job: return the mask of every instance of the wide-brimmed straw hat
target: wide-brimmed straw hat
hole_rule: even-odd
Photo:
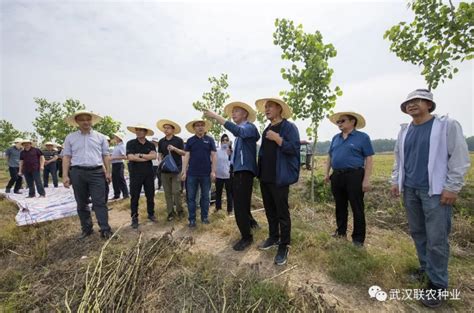
[[[164,126],[167,125],[171,125],[173,128],[174,126],[174,134],[178,134],[181,132],[181,128],[177,123],[167,119],[160,119],[156,124],[157,128],[161,131],[164,132]]]
[[[335,113],[329,117],[329,120],[336,125],[339,125],[336,123],[340,118],[342,116],[353,116],[357,121],[355,128],[357,129],[361,129],[365,127],[366,123],[365,119],[362,115],[355,112],[350,111],[346,111],[344,112],[339,112]]]
[[[124,140],[122,139],[126,136],[121,132],[117,132],[112,135],[118,138],[122,141]]]
[[[224,108],[224,112],[227,116],[231,117],[232,116],[232,112],[235,107],[239,107],[248,112],[248,115],[247,120],[252,123],[255,122],[256,118],[256,111],[249,105],[243,102],[237,101],[233,102],[231,102],[227,104]]]
[[[34,142],[30,139],[23,139],[21,142],[22,145],[26,143],[28,143],[32,144]]]
[[[56,146],[56,144],[50,141],[49,141],[45,143],[44,142],[44,146],[53,145],[51,146]]]
[[[193,125],[198,122],[204,122],[205,124],[205,131],[207,132],[212,127],[212,123],[210,121],[202,119],[194,119],[186,124],[185,126],[188,132],[193,134],[194,133],[195,133]]]
[[[281,118],[288,119],[292,117],[292,111],[288,104],[281,99],[279,98],[263,98],[258,100],[255,103],[257,110],[262,113],[265,113],[265,104],[270,101],[279,104],[282,108]]]
[[[154,135],[154,131],[149,127],[143,124],[139,124],[141,123],[135,125],[129,126],[127,126],[127,129],[131,132],[135,134],[136,134],[136,128],[145,129],[147,130],[147,132],[146,136],[152,136]]]
[[[434,111],[436,107],[436,103],[433,100],[433,95],[429,90],[425,89],[416,89],[416,90],[409,93],[405,101],[401,103],[400,107],[402,111],[402,112],[407,113],[406,109],[406,105],[412,100],[417,99],[422,99],[430,101],[432,103],[432,107],[429,111],[430,113]]]
[[[82,115],[87,115],[91,116],[91,121],[92,125],[94,125],[101,121],[102,117],[90,111],[84,110],[80,110],[78,111],[77,111],[73,114],[72,115],[65,118],[65,122],[71,126],[77,127],[79,126],[75,120],[77,116]]]
[[[14,144],[23,142],[23,139],[21,138],[15,138],[15,140],[13,142]]]

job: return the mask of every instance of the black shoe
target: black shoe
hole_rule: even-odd
[[[112,237],[113,233],[109,230],[110,231],[101,231],[101,238],[106,239],[110,239],[108,238]]]
[[[353,240],[352,242],[355,247],[359,248],[363,248],[364,244],[363,242],[355,241]]]
[[[127,196],[123,196],[123,199],[127,199],[130,198],[129,195],[125,195]]]
[[[441,293],[447,289],[443,288],[442,288],[435,285],[430,281],[428,283],[428,287],[425,289],[423,289],[423,296],[421,299],[422,304],[430,308],[436,308],[441,306],[443,301],[441,297]]]
[[[202,224],[210,224],[210,222],[207,218],[202,220]]]
[[[157,221],[156,217],[154,215],[150,215],[149,217],[148,215],[148,218],[151,222],[156,223]]]
[[[11,193],[11,189],[5,189],[5,193]]]
[[[287,262],[289,251],[288,247],[289,246],[280,244],[278,247],[278,250],[276,255],[274,259],[274,263],[277,265],[285,265]]]
[[[347,238],[346,234],[339,234],[336,230],[331,236],[331,237],[336,238]]]
[[[35,198],[35,195],[29,195],[25,198]]]
[[[173,221],[174,219],[174,215],[175,214],[171,213],[169,215],[168,213],[167,221]]]
[[[87,237],[93,234],[93,230],[92,229],[88,231],[82,231],[81,235],[77,237],[79,238],[76,239],[80,240],[84,240]]]
[[[20,191],[14,191],[14,194],[22,194],[22,192]]]
[[[116,200],[120,199],[120,196],[114,196],[114,197],[110,199],[112,200]]]
[[[242,251],[246,249],[248,247],[253,243],[253,238],[251,237],[246,239],[243,238],[238,241],[233,247],[234,250],[237,251]]]
[[[137,229],[139,224],[138,221],[138,219],[132,219],[131,226],[133,229]]]
[[[196,221],[189,221],[188,227],[191,228],[195,228],[196,226]]]
[[[268,238],[266,240],[262,242],[263,243],[259,245],[259,249],[262,250],[267,250],[271,249],[271,248],[279,245],[279,241],[278,239]]]

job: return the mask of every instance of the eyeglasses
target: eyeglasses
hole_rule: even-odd
[[[339,119],[341,120],[337,120],[336,123],[337,124],[342,124],[348,119]]]

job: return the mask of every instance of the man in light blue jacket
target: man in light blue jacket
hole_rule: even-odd
[[[460,124],[455,120],[451,119],[446,116],[440,117],[431,114],[436,108],[432,93],[424,89],[417,89],[408,95],[407,99],[401,104],[401,110],[412,117],[412,123],[402,125],[395,148],[395,162],[392,174],[392,194],[397,197],[402,191],[411,235],[414,240],[421,268],[416,271],[420,278],[426,275],[429,280],[428,285],[421,300],[423,304],[429,307],[439,307],[443,301],[440,292],[448,287],[449,236],[451,225],[452,207],[464,183],[464,177],[470,165],[469,155],[466,142]]]
[[[260,135],[256,127],[253,123],[256,119],[256,112],[248,104],[241,102],[231,102],[225,106],[224,111],[227,116],[232,117],[233,122],[229,121],[213,112],[209,111],[204,112],[205,116],[214,119],[232,133],[236,138],[231,159],[233,166],[233,171],[232,188],[234,196],[234,209],[236,221],[241,234],[241,238],[232,248],[237,251],[242,251],[252,244],[253,240],[251,229],[259,227],[257,223],[251,214],[251,200],[253,188],[253,180],[257,173],[257,165],[256,142],[260,139]]]

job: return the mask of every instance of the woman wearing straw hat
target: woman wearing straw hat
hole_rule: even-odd
[[[22,182],[22,176],[18,175],[19,170],[20,154],[22,150],[21,142],[24,140],[20,138],[16,138],[12,146],[5,151],[6,156],[9,169],[10,179],[6,187],[5,192],[10,194],[12,186],[14,186],[14,194],[21,194]]]
[[[46,149],[42,151],[45,158],[45,164],[43,174],[43,178],[44,188],[48,188],[49,174],[51,174],[54,188],[58,187],[57,167],[58,153],[55,149],[55,144],[51,142],[47,142],[43,145],[45,145]]]
[[[131,204],[131,215],[132,221],[131,225],[134,229],[138,228],[138,209],[140,193],[143,186],[147,202],[147,207],[148,219],[153,222],[156,222],[156,218],[154,213],[154,179],[155,175],[153,169],[152,160],[156,159],[157,155],[155,145],[146,139],[146,136],[153,136],[154,133],[152,129],[142,124],[135,125],[126,127],[132,133],[136,134],[137,138],[127,142],[126,149],[127,158],[129,162],[130,188]]]
[[[232,184],[234,196],[234,210],[237,225],[241,234],[241,238],[232,248],[237,251],[243,251],[253,243],[253,237],[251,231],[252,228],[259,228],[257,223],[251,214],[251,201],[253,189],[253,180],[257,173],[256,150],[256,142],[260,139],[260,135],[257,129],[253,123],[256,119],[256,112],[247,104],[243,102],[231,102],[225,106],[224,111],[227,116],[232,117],[233,122],[229,121],[213,112],[209,111],[204,112],[205,116],[214,119],[232,133],[236,138],[233,152],[231,159],[233,166],[233,180]]]
[[[170,120],[162,119],[157,122],[157,128],[165,134],[165,137],[161,138],[158,143],[158,152],[162,161],[168,154],[172,157],[177,166],[178,172],[172,173],[166,170],[166,168],[161,169],[161,179],[164,189],[168,215],[167,220],[169,221],[173,220],[176,215],[180,218],[184,216],[184,213],[182,205],[180,190],[180,180],[179,175],[182,170],[182,158],[185,154],[184,147],[184,143],[181,137],[175,136],[181,132],[181,127],[176,123]],[[177,208],[175,212],[174,206]]]
[[[112,173],[112,183],[114,191],[114,195],[113,199],[119,199],[121,193],[124,199],[129,198],[129,193],[128,189],[124,175],[124,165],[123,160],[127,160],[125,145],[123,141],[124,135],[120,132],[116,132],[113,137],[115,144],[111,155]]]
[[[200,187],[201,193],[200,201],[201,215],[201,222],[209,225],[208,214],[210,199],[209,195],[211,186],[211,180],[215,181],[216,165],[216,147],[214,139],[205,133],[213,126],[209,121],[201,119],[196,119],[186,124],[186,129],[191,133],[196,134],[189,138],[186,144],[182,170],[181,179],[186,182],[187,200],[189,214],[188,218],[189,222],[189,227],[196,227],[196,196],[198,187]]]
[[[79,128],[79,130],[68,135],[64,142],[63,153],[63,181],[64,187],[69,188],[72,182],[75,199],[77,204],[77,209],[81,224],[82,232],[79,238],[81,240],[93,234],[93,225],[91,217],[91,212],[88,205],[90,197],[92,204],[92,209],[95,213],[100,229],[101,237],[105,239],[110,238],[112,234],[108,221],[108,213],[106,193],[107,185],[111,180],[110,161],[110,156],[109,147],[106,136],[93,130],[91,127],[101,120],[100,116],[94,113],[84,110],[80,110],[65,119],[68,124]]]
[[[26,181],[29,189],[29,193],[28,198],[35,198],[35,185],[41,197],[45,197],[45,191],[41,179],[40,173],[44,168],[44,163],[45,161],[44,156],[40,149],[33,147],[31,140],[23,140],[22,142],[23,150],[20,155],[19,175],[24,175]]]
[[[333,137],[329,150],[329,154],[325,170],[325,182],[331,182],[331,189],[335,199],[336,205],[336,215],[337,229],[332,236],[345,238],[346,234],[348,218],[348,203],[350,203],[353,214],[353,225],[352,241],[355,246],[362,247],[365,240],[366,228],[364,210],[364,192],[370,191],[370,179],[372,168],[374,151],[369,136],[365,133],[357,130],[365,127],[365,120],[362,115],[354,112],[338,112],[329,117],[329,120],[337,126],[341,132]],[[331,167],[333,169],[331,177],[329,174]]]
[[[289,249],[291,232],[291,221],[288,202],[289,190],[290,185],[297,182],[299,177],[300,161],[300,140],[297,126],[287,120],[292,115],[290,107],[283,100],[276,98],[265,98],[256,101],[257,110],[265,114],[270,123],[262,134],[262,145],[259,151],[258,165],[259,169],[259,177],[262,196],[269,227],[269,237],[260,245],[259,249],[266,250],[278,245],[277,253],[274,259],[274,263],[278,265],[283,265],[287,263]]]

